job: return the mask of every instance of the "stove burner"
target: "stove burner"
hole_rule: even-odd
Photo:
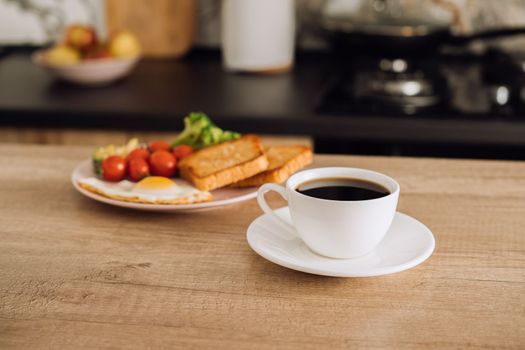
[[[464,53],[438,53],[433,57],[389,58],[358,55],[338,57],[340,65],[336,65],[330,83],[326,86],[316,109],[321,115],[399,117],[445,118],[486,120],[515,119],[523,119],[525,115],[525,52],[505,52],[493,50],[483,55]]]
[[[438,73],[428,67],[419,65],[404,59],[397,59],[379,59],[356,62],[351,73],[345,76],[339,83],[337,88],[342,98],[359,110],[367,109],[377,112],[395,112],[403,114],[413,114],[422,112],[443,104],[446,91],[444,80]]]
[[[433,82],[431,80],[412,74],[402,74],[398,75],[390,74],[367,72],[357,73],[354,79],[354,93],[357,100],[368,100],[391,105],[397,105],[406,107],[411,106],[411,108],[422,108],[436,105],[440,103],[441,99],[437,92]]]

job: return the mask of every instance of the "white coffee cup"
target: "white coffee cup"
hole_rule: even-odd
[[[262,185],[259,189],[257,198],[259,205],[265,213],[283,228],[299,236],[312,251],[324,256],[334,258],[354,258],[362,256],[370,252],[381,242],[388,230],[395,215],[400,189],[399,184],[392,178],[380,173],[364,169],[344,167],[329,167],[304,170],[297,173],[288,179],[284,187],[279,185],[270,183]],[[380,198],[356,201],[347,201],[320,199],[303,194],[296,190],[302,183],[329,178],[363,180],[378,184],[388,190],[389,194]],[[264,195],[268,191],[274,191],[280,194],[288,203],[293,226],[288,223],[274,213],[265,200]]]

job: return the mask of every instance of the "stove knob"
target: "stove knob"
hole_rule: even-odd
[[[408,65],[407,61],[402,59],[392,59],[394,60],[386,59],[381,59],[379,62],[379,67],[382,71],[387,72],[399,73],[403,73],[407,71]]]
[[[508,104],[510,99],[510,89],[506,86],[500,85],[502,86],[495,86],[490,89],[491,100],[495,105],[500,106],[504,106]]]

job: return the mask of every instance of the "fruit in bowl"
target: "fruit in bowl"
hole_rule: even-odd
[[[68,27],[65,32],[65,36],[64,40],[66,45],[72,48],[80,50],[88,50],[88,49],[96,46],[98,42],[96,32],[94,28],[90,26],[84,25],[75,24]]]
[[[32,57],[34,63],[46,69],[59,78],[76,84],[92,86],[105,85],[124,77],[133,69],[140,58],[141,50],[140,44],[136,37],[129,31],[121,31],[113,35],[106,41],[99,41],[98,37],[94,28],[90,26],[75,24],[65,29],[63,41],[48,49],[35,52]]]
[[[104,45],[100,45],[100,46],[93,47],[87,50],[83,57],[84,60],[105,59],[113,58],[114,56],[111,55],[111,53],[108,48]]]
[[[68,65],[75,64],[79,62],[81,58],[80,53],[76,50],[67,46],[62,45],[58,45],[48,50],[45,55],[45,58],[48,63],[55,65]]]
[[[127,58],[134,57],[140,54],[141,48],[139,43],[136,37],[131,33],[127,31],[120,31],[114,35],[111,39],[109,43],[109,51],[113,57]]]

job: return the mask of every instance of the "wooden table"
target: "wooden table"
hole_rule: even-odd
[[[436,250],[429,260],[414,269],[387,276],[368,278],[329,278],[292,271],[273,264],[256,255],[247,245],[245,235],[248,224],[261,213],[254,200],[220,209],[184,214],[165,214],[131,211],[100,204],[76,193],[69,181],[70,172],[79,161],[89,156],[91,149],[78,147],[0,145],[0,348],[194,348],[390,348],[420,349],[424,348],[525,349],[525,163],[340,156],[316,156],[315,165],[343,165],[369,168],[387,173],[399,181],[402,188],[399,210],[415,217],[429,226],[436,237]],[[271,197],[276,206],[280,199]]]

